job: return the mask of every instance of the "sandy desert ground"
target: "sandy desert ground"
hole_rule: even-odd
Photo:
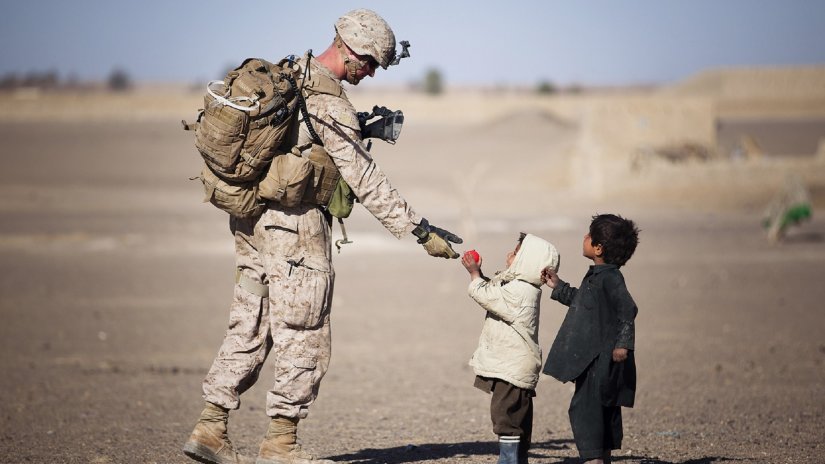
[[[422,215],[466,238],[459,250],[475,248],[484,256],[486,272],[500,269],[520,230],[553,241],[562,253],[562,277],[577,284],[589,264],[581,255],[581,239],[593,213],[614,212],[635,219],[642,230],[640,248],[623,271],[640,310],[637,322],[638,393],[635,409],[624,409],[625,439],[617,463],[825,463],[825,224],[823,164],[814,157],[665,165],[629,178],[627,151],[613,154],[597,109],[620,115],[651,104],[662,117],[687,120],[704,108],[736,108],[739,116],[750,107],[744,96],[724,102],[680,101],[671,96],[560,97],[537,103],[535,97],[496,98],[489,94],[432,97],[375,92],[352,94],[361,109],[378,103],[407,110],[407,123],[397,146],[375,142],[374,155],[399,190]],[[190,463],[180,450],[201,409],[200,384],[225,332],[234,274],[231,240],[225,214],[201,202],[202,192],[194,177],[200,166],[190,135],[180,130],[178,120],[192,117],[198,97],[132,95],[119,97],[65,97],[49,110],[38,109],[32,98],[0,97],[0,316],[0,418],[0,461],[12,463]],[[346,224],[352,241],[334,258],[337,277],[333,310],[333,361],[315,405],[299,429],[304,445],[338,463],[494,463],[497,449],[488,414],[488,397],[472,387],[473,373],[466,363],[475,347],[484,313],[466,296],[467,274],[458,262],[429,258],[412,238],[397,241],[360,209]],[[537,389],[533,463],[578,463],[566,412],[573,388],[543,376]],[[788,172],[796,172],[808,181],[815,207],[813,220],[791,231],[784,242],[771,246],[760,227],[761,212]],[[267,368],[231,417],[230,434],[242,450],[253,455],[268,423],[262,407],[271,377]],[[775,109],[821,118],[822,98],[799,100],[755,99],[756,116]],[[539,340],[547,350],[563,317],[563,308],[544,296]],[[696,135],[708,132],[703,117],[683,129]],[[583,153],[601,148],[603,158],[582,162]]]

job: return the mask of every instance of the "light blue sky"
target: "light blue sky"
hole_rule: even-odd
[[[0,18],[0,74],[56,70],[62,78],[103,79],[115,68],[124,69],[136,80],[193,82],[219,78],[227,67],[250,55],[274,59],[311,48],[320,54],[332,40],[334,21],[345,11],[358,7],[373,8],[388,20],[399,38],[411,41],[412,58],[387,71],[378,71],[377,80],[388,84],[418,81],[430,67],[440,70],[448,84],[533,84],[546,79],[562,85],[577,83],[588,85],[655,83],[676,81],[707,68],[738,66],[787,65],[825,65],[825,0],[547,0],[474,1],[460,0],[333,1],[329,0],[280,1],[150,0],[141,1],[93,0],[3,0]]]

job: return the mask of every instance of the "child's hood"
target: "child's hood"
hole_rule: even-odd
[[[539,286],[542,284],[541,279],[541,273],[544,268],[551,267],[557,271],[559,266],[560,259],[559,254],[555,246],[545,240],[531,234],[527,234],[522,242],[520,249],[516,255],[512,264],[502,275],[502,280],[521,280]]]

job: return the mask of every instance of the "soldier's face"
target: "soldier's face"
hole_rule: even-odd
[[[378,64],[376,60],[370,56],[364,55],[357,55],[358,59],[365,63],[358,72],[362,74],[361,79],[367,76],[374,77]]]
[[[347,52],[351,61],[358,64],[353,76],[348,76],[352,79],[347,79],[351,84],[356,85],[363,79],[368,76],[373,77],[377,68],[379,65],[377,61],[372,57],[368,55],[360,55],[355,53],[347,46]]]

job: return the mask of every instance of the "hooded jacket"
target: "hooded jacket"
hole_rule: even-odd
[[[510,267],[489,280],[478,278],[469,283],[468,293],[486,312],[478,347],[469,362],[478,376],[500,379],[522,389],[535,389],[538,379],[542,361],[541,350],[538,343],[539,313],[539,303],[541,295],[541,271],[548,266],[558,270],[559,256],[555,247],[541,238],[527,234]]]

